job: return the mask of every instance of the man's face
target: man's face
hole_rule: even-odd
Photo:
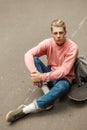
[[[53,29],[51,33],[52,38],[53,37],[55,41],[58,46],[62,46],[63,45],[65,41],[65,37],[66,33],[64,29],[62,28],[64,27],[53,27]]]

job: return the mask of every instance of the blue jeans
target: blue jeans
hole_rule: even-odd
[[[38,107],[43,109],[54,103],[56,99],[60,98],[65,95],[68,91],[70,87],[70,83],[65,79],[63,78],[58,80],[54,80],[52,81],[47,83],[47,84],[50,89],[50,91],[46,94],[40,97],[36,100],[36,105],[37,103]],[[36,67],[38,71],[42,73],[46,72],[50,72],[51,70],[49,67],[45,66],[42,62],[38,57],[34,57],[34,62]]]

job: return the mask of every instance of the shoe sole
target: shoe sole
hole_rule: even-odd
[[[7,122],[11,122],[9,119],[9,115],[14,111],[10,111],[6,116],[6,120]]]
[[[52,109],[53,109],[54,105],[51,105],[49,106],[44,110],[48,111]]]

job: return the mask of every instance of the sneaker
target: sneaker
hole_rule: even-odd
[[[20,106],[15,110],[9,112],[6,116],[6,121],[9,122],[13,122],[25,116],[27,114],[23,113],[23,109],[25,106],[26,105],[22,105]]]
[[[54,105],[51,105],[47,107],[46,106],[45,110],[48,111],[52,109],[53,109]]]

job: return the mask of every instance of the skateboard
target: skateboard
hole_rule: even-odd
[[[73,100],[76,101],[87,101],[87,83],[86,83],[81,86],[79,88],[77,84],[72,85],[72,86],[68,94],[68,98]]]

